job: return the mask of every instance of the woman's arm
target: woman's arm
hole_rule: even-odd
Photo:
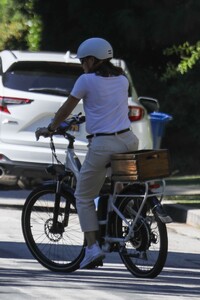
[[[71,113],[78,103],[80,99],[78,99],[74,97],[71,95],[70,94],[68,98],[58,110],[55,115],[54,119],[50,125],[49,124],[49,128],[48,126],[49,131],[55,131],[56,129],[62,121],[64,121]]]

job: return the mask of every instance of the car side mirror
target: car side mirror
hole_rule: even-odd
[[[147,97],[139,97],[138,100],[141,105],[145,108],[148,114],[152,113],[153,112],[158,112],[160,107],[159,104],[158,100],[153,98]]]

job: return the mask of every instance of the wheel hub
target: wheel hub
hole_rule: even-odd
[[[62,237],[64,231],[64,227],[62,223],[61,222],[57,222],[56,225],[53,226],[53,219],[51,218],[45,222],[44,229],[46,235],[51,241],[58,242]]]

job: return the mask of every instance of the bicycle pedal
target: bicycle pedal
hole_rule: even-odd
[[[97,267],[102,267],[103,265],[103,260],[97,260],[99,261],[92,262],[85,268],[88,269],[95,269]]]

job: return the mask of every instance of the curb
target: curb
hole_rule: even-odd
[[[171,217],[173,221],[173,222],[182,223],[183,223],[197,227],[200,227],[200,209],[195,209],[191,207],[189,209],[187,206],[180,204],[175,204],[169,203],[171,204],[164,203],[163,206],[165,210]]]
[[[197,185],[170,185],[168,182],[166,185],[165,195],[164,198],[167,199],[162,201],[163,205],[167,213],[170,215],[174,222],[181,223],[183,223],[197,227],[200,227],[200,209],[191,205],[177,204],[172,200],[167,200],[168,195],[169,197],[176,196],[195,196],[199,197],[200,193],[200,185],[196,184]]]

